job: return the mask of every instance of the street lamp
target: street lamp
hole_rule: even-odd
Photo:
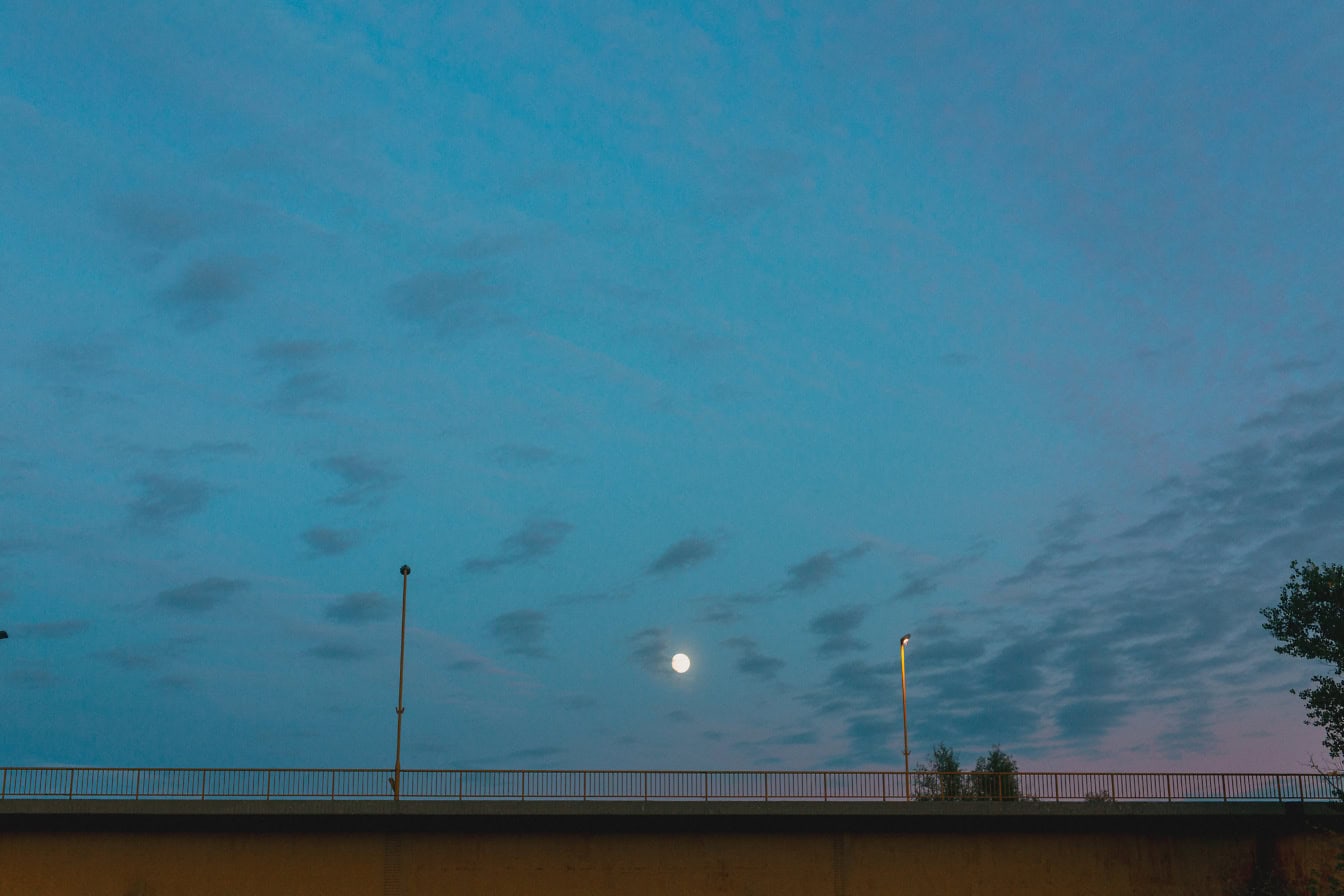
[[[902,699],[903,745],[905,772],[904,770],[905,791],[906,799],[910,800],[909,754],[907,713],[906,703],[905,647],[911,636],[908,632],[900,640],[901,691]]]
[[[403,588],[401,618],[401,629],[398,694],[398,701],[396,709],[397,718],[396,751],[394,774],[389,780],[394,794],[394,800],[399,801],[400,795],[400,782],[401,766],[400,757],[402,718],[404,712],[403,699],[406,610],[407,579],[411,571],[409,565],[404,565],[400,568],[400,572],[403,577]]]

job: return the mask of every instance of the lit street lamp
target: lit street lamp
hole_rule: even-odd
[[[401,765],[400,758],[402,717],[404,712],[403,699],[405,641],[407,580],[411,571],[409,565],[403,565],[400,570],[403,577],[403,588],[401,618],[401,629],[398,694],[398,701],[396,709],[397,717],[396,750],[394,773],[393,777],[389,779],[394,795],[394,800],[399,801],[400,795],[400,783]]]
[[[906,703],[905,647],[911,636],[907,633],[900,640],[901,691],[902,699],[903,746],[905,770],[904,774],[906,799],[910,800],[909,754],[907,713]]]

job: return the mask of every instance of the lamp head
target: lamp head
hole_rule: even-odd
[[[903,647],[907,644],[911,637],[912,636],[908,633],[901,637],[900,642],[900,646]]]

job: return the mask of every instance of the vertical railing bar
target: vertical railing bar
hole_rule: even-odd
[[[520,796],[520,800],[526,801],[526,790],[527,774],[526,770],[521,770]]]
[[[71,767],[70,771],[68,787],[68,799],[73,799],[75,769]]]
[[[703,773],[704,781],[704,798],[706,802],[709,800],[709,773],[707,771]]]
[[[202,784],[201,787],[201,798],[203,802],[205,800],[206,784],[206,770],[202,768],[201,773]]]
[[[331,772],[331,800],[334,801],[336,792],[336,771],[333,769]]]
[[[588,773],[586,770],[582,772],[582,798],[585,802],[587,799],[587,793]]]
[[[1222,789],[1223,802],[1227,802],[1228,798],[1227,785],[1227,777],[1226,773],[1220,774],[1220,778]]]
[[[1171,775],[1169,772],[1165,774],[1166,782],[1167,796],[1168,802],[1173,802],[1171,779]]]
[[[464,776],[465,772],[459,769],[458,774],[459,787],[458,788],[458,797],[459,801],[463,800],[464,784]]]
[[[135,786],[135,799],[138,801],[140,794],[141,769],[136,769]]]
[[[1115,777],[1114,773],[1109,774],[1110,792],[1113,800],[1119,801],[1120,797],[1115,784]]]
[[[1282,776],[1276,773],[1275,777],[1277,801],[1281,803],[1283,802],[1282,784]]]
[[[7,793],[7,781],[8,769],[6,766],[0,773],[0,800],[4,799]]]

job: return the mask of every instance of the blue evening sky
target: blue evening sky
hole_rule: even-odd
[[[1289,688],[1307,683],[1312,665],[1278,656],[1260,618],[1296,560],[1344,561],[1344,104],[1344,16],[1335,4],[552,4],[18,3],[0,9],[0,545],[0,764],[391,766],[402,563],[410,564],[403,763],[410,767],[880,768],[902,761],[898,637],[907,631],[911,753],[917,761],[944,740],[969,760],[997,742],[1031,769],[1299,770],[1324,751]],[[694,663],[681,677],[668,664],[679,649]]]

